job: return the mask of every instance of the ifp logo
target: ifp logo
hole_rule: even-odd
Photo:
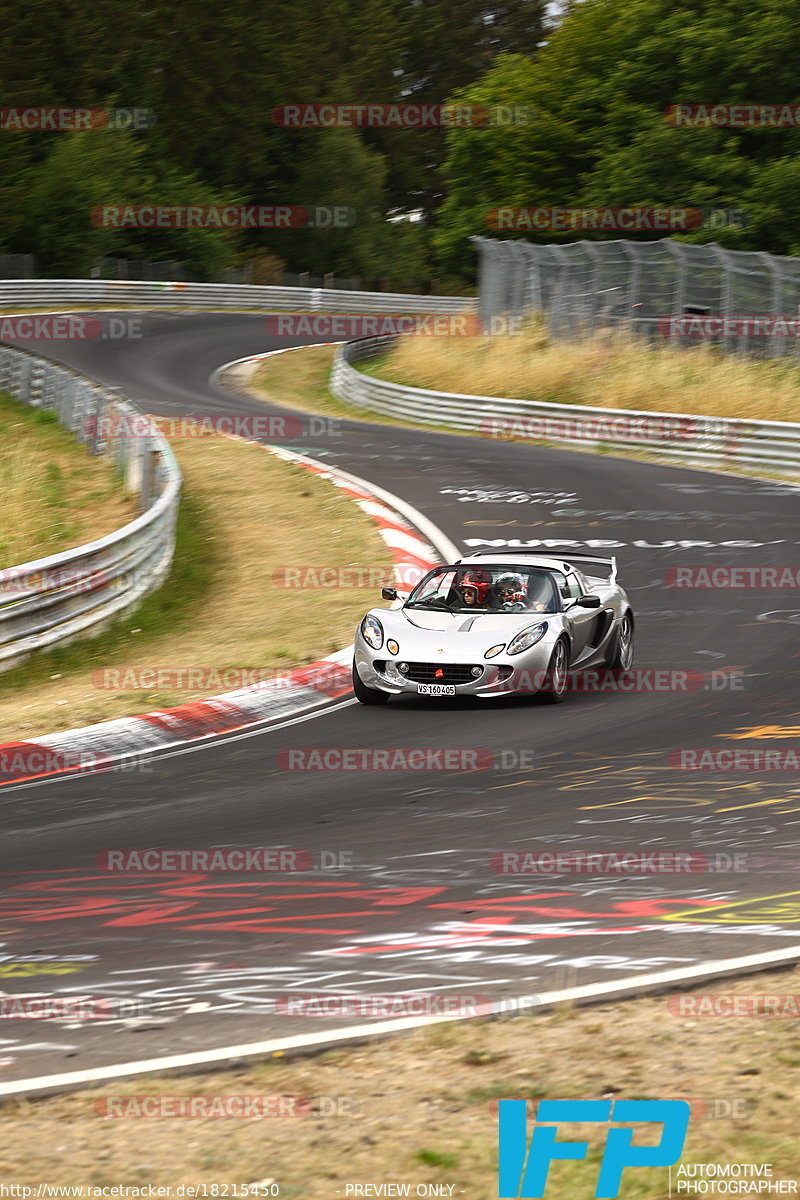
[[[664,1167],[676,1163],[683,1150],[691,1108],[689,1102],[678,1100],[612,1102],[603,1100],[541,1100],[538,1105],[534,1130],[528,1147],[526,1127],[526,1102],[522,1100],[499,1100],[499,1164],[498,1193],[500,1200],[536,1200],[544,1196],[551,1160],[584,1160],[588,1150],[588,1142],[555,1141],[560,1124],[580,1122],[605,1123],[637,1122],[663,1124],[661,1138],[657,1145],[633,1145],[634,1130],[629,1128],[611,1128],[607,1135],[594,1197],[610,1200],[618,1196],[625,1167]]]

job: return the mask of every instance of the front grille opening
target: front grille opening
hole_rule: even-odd
[[[410,663],[406,678],[416,683],[433,684],[447,684],[456,685],[476,682],[477,677],[472,674],[473,664],[414,663]],[[479,668],[483,675],[483,667]]]

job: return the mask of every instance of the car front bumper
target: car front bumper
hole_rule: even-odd
[[[542,688],[552,649],[551,645],[544,646],[540,644],[519,657],[521,662],[502,654],[495,660],[465,663],[448,662],[426,663],[426,667],[441,667],[445,674],[440,681],[432,677],[425,682],[455,686],[455,696],[473,696],[487,699],[512,694],[534,694]],[[418,681],[408,677],[397,670],[398,659],[390,657],[385,651],[372,651],[356,646],[355,662],[360,678],[366,686],[395,695],[404,694],[420,694]],[[463,668],[469,665],[481,666],[482,674],[465,682],[453,682],[453,669]],[[409,660],[412,670],[419,665],[415,660]]]

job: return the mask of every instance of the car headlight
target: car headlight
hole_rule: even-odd
[[[396,655],[399,653],[399,645],[395,640],[389,639],[387,642],[387,648],[391,654]]]
[[[493,658],[504,650],[505,646],[505,642],[494,646],[485,652],[484,658],[489,659]]]
[[[361,633],[364,639],[373,649],[378,650],[382,648],[384,635],[383,628],[379,620],[375,617],[371,615],[366,615],[362,621],[361,626]]]
[[[521,653],[530,648],[541,640],[547,631],[549,625],[545,622],[524,629],[517,633],[508,646],[507,654],[512,655]]]

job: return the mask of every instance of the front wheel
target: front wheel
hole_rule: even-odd
[[[555,644],[546,673],[545,681],[540,693],[543,703],[555,704],[563,702],[566,696],[568,673],[568,647],[563,637]]]
[[[634,631],[633,622],[630,612],[625,612],[616,634],[613,650],[608,661],[608,666],[612,669],[628,670],[632,666],[634,655]]]
[[[381,705],[387,703],[390,698],[390,694],[379,690],[368,687],[361,679],[354,660],[352,670],[352,677],[354,694],[359,702],[366,705]]]

